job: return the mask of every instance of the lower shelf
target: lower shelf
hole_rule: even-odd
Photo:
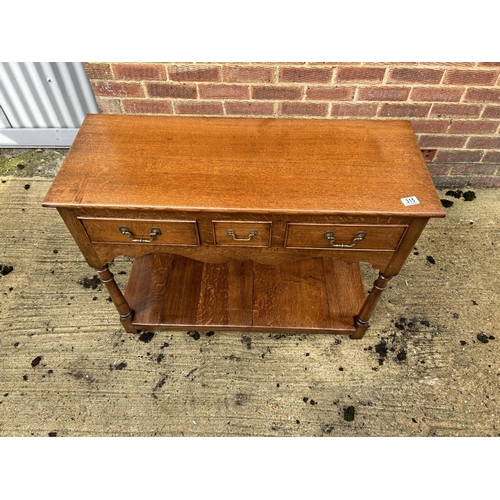
[[[172,330],[179,329],[231,330],[291,333],[342,333],[349,334],[355,331],[354,320],[364,301],[364,293],[359,264],[349,264],[330,257],[304,259],[274,266],[260,264],[252,261],[231,261],[221,264],[210,264],[171,254],[149,254],[134,260],[125,296],[134,313],[133,324],[140,329]]]

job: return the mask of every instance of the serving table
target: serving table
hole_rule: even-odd
[[[214,330],[298,333],[338,333],[361,339],[369,325],[369,319],[390,279],[398,274],[429,219],[445,215],[409,121],[399,120],[340,120],[113,115],[87,115],[42,205],[57,209],[90,267],[95,268],[114,302],[124,329],[132,334],[142,330]],[[119,254],[134,258],[125,292],[120,291],[108,266]],[[369,262],[379,273],[371,291],[366,295],[358,263]]]

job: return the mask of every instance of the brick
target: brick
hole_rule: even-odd
[[[469,149],[496,149],[500,150],[500,137],[486,137],[470,137],[466,147]]]
[[[421,102],[459,102],[463,94],[465,89],[460,87],[424,87],[414,87],[410,94],[410,99],[414,101]]]
[[[471,187],[482,188],[496,188],[500,187],[500,176],[476,176],[478,177],[473,176],[468,179],[467,185]]]
[[[439,135],[422,135],[418,138],[418,142],[421,148],[460,148],[464,146],[468,138],[463,136],[459,136]]]
[[[101,113],[114,114],[122,114],[121,104],[121,100],[116,98],[96,97],[96,101],[99,109]]]
[[[444,70],[425,68],[394,68],[389,72],[388,83],[400,83],[435,84],[440,83]]]
[[[498,128],[500,123],[499,121],[477,120],[453,120],[450,126],[449,133],[476,134],[491,134],[496,132]]]
[[[371,67],[372,66],[385,66],[383,67],[392,66],[416,66],[419,64],[416,62],[397,62],[391,61],[393,62],[387,61],[383,61],[385,62],[370,62]],[[344,63],[337,63],[340,64],[346,64]]]
[[[291,83],[294,82],[299,83],[303,82],[312,83],[327,83],[331,81],[332,75],[332,69],[326,68],[304,68],[284,67],[279,70],[279,81]]]
[[[246,85],[206,84],[201,84],[198,86],[199,96],[202,99],[211,99],[215,98],[220,99],[249,99],[250,95],[250,87]]]
[[[410,92],[410,88],[400,87],[380,86],[382,87],[361,87],[358,89],[357,100],[360,101],[406,101]]]
[[[479,66],[496,67],[500,67],[500,62],[478,62],[477,65]]]
[[[273,115],[274,111],[274,103],[270,102],[226,102],[225,105],[226,113],[227,115],[250,116],[254,116],[259,115],[268,116]]]
[[[358,104],[344,103],[333,103],[331,110],[331,117],[375,117],[377,112],[378,104],[374,103],[362,103]]]
[[[451,171],[453,175],[494,175],[498,168],[498,165],[487,165],[481,164],[474,163],[470,164],[459,164],[452,167]]]
[[[280,115],[293,116],[326,116],[328,112],[328,103],[315,103],[293,102],[285,102],[281,104],[279,112]]]
[[[438,176],[445,175],[451,170],[452,166],[449,164],[443,164],[427,163],[428,170],[431,175],[432,176]]]
[[[270,83],[274,82],[274,68],[261,66],[244,67],[238,66],[225,66],[223,69],[223,80],[227,82],[240,83],[256,83],[254,82]]]
[[[484,151],[476,150],[452,149],[440,149],[437,153],[435,158],[436,162],[449,163],[467,163],[476,162],[480,161]]]
[[[418,65],[421,66],[428,66],[449,67],[458,67],[456,66],[465,67],[474,67],[475,63],[473,62],[419,62]]]
[[[164,66],[160,64],[145,63],[139,64],[118,63],[112,65],[113,72],[116,80],[132,80],[136,81],[147,80],[158,80],[162,81],[166,80],[166,71]]]
[[[432,176],[432,179],[436,188],[457,188],[465,186],[467,183],[467,179],[462,177],[439,176]]]
[[[146,84],[147,94],[151,97],[170,98],[197,99],[197,92],[195,84],[180,84],[158,83],[152,83]]]
[[[221,102],[189,101],[183,101],[175,102],[174,100],[174,109],[177,114],[184,114],[207,115],[223,115],[223,108]]]
[[[383,117],[427,117],[432,104],[416,104],[384,103],[381,108],[379,112],[378,116]]]
[[[477,105],[457,104],[433,104],[432,109],[430,115],[440,117],[461,117],[478,118],[480,114],[481,110],[481,106]]]
[[[173,114],[172,104],[169,100],[151,99],[127,99],[123,101],[123,106],[126,113],[135,114]]]
[[[221,80],[221,72],[219,66],[196,66],[198,65],[180,66],[175,65],[173,66],[168,66],[168,71],[169,79],[175,81],[215,82]]]
[[[360,63],[358,62],[308,62],[309,65],[328,65],[334,67],[334,66],[343,65],[343,66],[348,65],[352,65],[359,66]]]
[[[352,87],[342,86],[338,87],[324,86],[308,86],[306,92],[306,100],[317,100],[340,101],[348,101],[353,100],[356,87]]]
[[[90,80],[104,80],[113,79],[113,74],[112,76],[111,68],[109,63],[98,63],[84,62],[84,68],[86,73]]]
[[[432,133],[430,132],[439,133],[447,132],[446,131],[450,123],[449,119],[442,120],[440,119],[410,119],[411,123],[415,132],[418,133]]]
[[[500,118],[500,106],[491,106],[489,105],[485,107],[485,108],[482,115],[483,118]]]
[[[92,81],[91,84],[93,90],[96,96],[123,97],[143,97],[144,93],[143,89],[139,83],[122,83],[110,81]]]
[[[282,86],[257,86],[252,88],[252,97],[255,99],[288,100],[297,100],[301,98],[302,94],[302,90],[300,87]]]
[[[487,151],[484,156],[483,160],[481,161],[484,163],[493,163],[500,164],[500,151]]]
[[[476,70],[465,70],[447,69],[442,83],[456,85],[493,85],[498,77],[500,71]]]
[[[466,92],[464,99],[464,102],[470,102],[491,103],[500,104],[500,89],[473,88],[469,88]]]
[[[337,70],[335,81],[340,83],[349,82],[364,82],[381,83],[385,75],[386,68],[372,67],[362,67],[340,66]]]

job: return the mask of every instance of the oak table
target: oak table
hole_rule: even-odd
[[[135,334],[142,329],[166,330],[221,330],[296,333],[338,333],[361,339],[369,325],[368,321],[390,279],[399,272],[429,219],[445,215],[409,121],[397,120],[341,120],[109,115],[87,115],[42,205],[56,207],[89,265],[97,270],[118,311],[125,331]],[[125,294],[119,289],[108,266],[120,254],[134,258]],[[365,297],[359,265],[364,260],[380,272],[370,293]]]

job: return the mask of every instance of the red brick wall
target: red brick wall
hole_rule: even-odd
[[[333,119],[353,118],[384,119],[411,119],[421,149],[437,149],[437,155],[428,165],[436,186],[459,187],[466,185],[478,187],[500,187],[500,63],[107,63],[89,63],[85,64],[101,112],[108,113],[225,116],[298,117]]]

